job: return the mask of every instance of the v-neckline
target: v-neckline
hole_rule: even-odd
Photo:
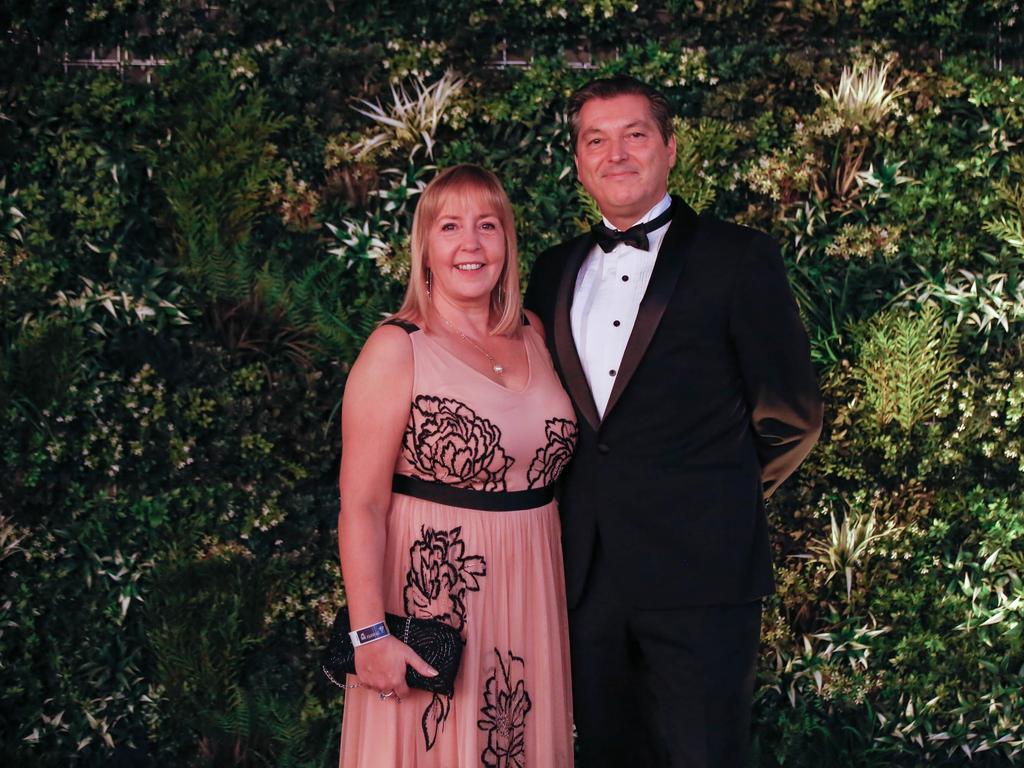
[[[440,349],[447,355],[456,361],[462,366],[470,370],[500,389],[512,394],[522,394],[528,390],[532,382],[534,368],[530,353],[530,346],[526,338],[526,331],[523,330],[522,341],[525,351],[527,366],[527,379],[522,389],[514,389],[497,381],[465,361],[442,344],[436,339],[424,332],[423,336],[434,346]]]

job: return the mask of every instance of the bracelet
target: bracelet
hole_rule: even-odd
[[[381,621],[360,629],[354,630],[348,633],[354,647],[359,647],[371,643],[389,636],[390,634],[385,622]]]

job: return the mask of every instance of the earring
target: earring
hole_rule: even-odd
[[[432,300],[432,272],[428,266],[426,269],[426,287],[428,298],[428,300]]]

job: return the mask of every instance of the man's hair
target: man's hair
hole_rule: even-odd
[[[580,129],[580,113],[584,105],[592,99],[609,99],[620,96],[629,95],[641,96],[647,99],[652,117],[665,143],[673,136],[672,116],[670,107],[666,98],[657,90],[635,78],[624,74],[611,77],[593,80],[575,91],[570,97],[568,107],[568,117],[572,150],[576,152]]]

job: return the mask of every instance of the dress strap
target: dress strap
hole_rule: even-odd
[[[395,319],[389,319],[380,324],[383,325],[390,325],[398,327],[410,334],[420,330],[418,326],[412,323],[406,321]]]
[[[401,328],[410,334],[420,330],[419,326],[409,322],[396,319],[390,319],[381,323],[381,325],[392,325]],[[527,315],[524,311],[521,315],[522,325],[525,326],[530,326],[531,324]]]
[[[448,484],[425,480],[408,475],[393,474],[392,492],[451,506],[486,511],[513,511],[531,509],[543,506],[554,499],[554,485],[518,491],[484,491],[457,487]]]

